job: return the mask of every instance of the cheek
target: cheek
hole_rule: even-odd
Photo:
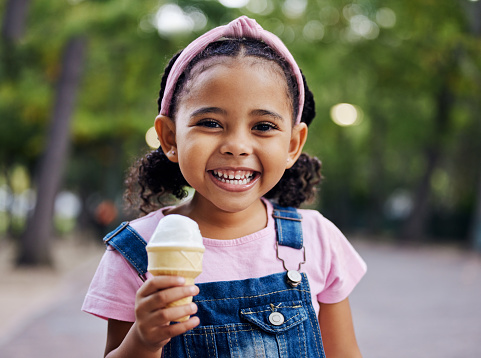
[[[208,151],[205,145],[200,145],[197,141],[191,140],[187,140],[178,144],[178,160],[180,168],[185,178],[189,181],[189,179],[204,173],[206,165],[207,159],[207,155]]]
[[[287,155],[282,151],[273,151],[269,152],[264,155],[264,160],[262,160],[263,166],[266,174],[281,175],[281,177],[286,168],[287,160]]]
[[[283,145],[278,145],[272,147],[265,151],[263,157],[262,162],[265,170],[267,174],[271,174],[277,176],[282,176],[286,168],[287,160],[288,157],[286,147]]]
[[[178,137],[183,139],[177,139],[178,151],[182,158],[186,160],[191,160],[197,156],[204,156],[206,151],[208,151],[210,143],[204,139],[200,136],[190,135],[186,135],[182,137],[180,136]]]

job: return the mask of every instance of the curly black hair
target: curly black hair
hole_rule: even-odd
[[[127,187],[125,196],[131,207],[137,207],[144,215],[163,206],[177,199],[186,198],[189,185],[183,177],[178,164],[170,161],[160,147],[137,160],[129,170],[126,181]],[[178,79],[169,112],[175,121],[177,99],[182,96],[182,92],[191,77],[194,66],[202,61],[219,56],[235,57],[240,55],[260,58],[277,63],[283,71],[287,82],[288,96],[292,103],[292,117],[294,121],[297,116],[298,106],[298,87],[296,79],[291,72],[289,64],[278,54],[266,44],[254,39],[242,38],[244,39],[226,39],[209,44],[206,49],[197,55]],[[264,196],[275,201],[284,206],[298,207],[303,203],[313,198],[321,179],[321,161],[303,152],[294,165],[286,171],[278,184]],[[305,98],[301,121],[309,125],[315,117],[315,105],[313,95],[309,89],[303,74]],[[158,102],[158,112],[164,94],[167,78],[181,51],[171,59],[166,67],[161,80]]]

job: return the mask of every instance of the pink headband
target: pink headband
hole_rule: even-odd
[[[300,123],[304,104],[304,86],[302,76],[299,67],[290,52],[279,38],[275,35],[263,29],[256,21],[245,16],[241,16],[226,25],[217,27],[207,32],[195,40],[186,47],[175,62],[168,76],[165,90],[161,104],[161,108],[160,115],[169,116],[169,109],[176,83],[179,77],[184,71],[193,58],[206,48],[209,44],[225,37],[236,38],[253,38],[262,41],[268,45],[286,60],[290,66],[297,81],[299,90],[299,108],[296,120],[296,124]]]

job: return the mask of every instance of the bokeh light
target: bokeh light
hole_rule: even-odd
[[[304,27],[303,31],[303,35],[307,40],[312,41],[318,41],[323,39],[325,32],[324,27],[320,21],[316,20],[310,20]]]
[[[7,185],[3,185],[1,186],[0,187],[0,212],[3,211],[7,212],[13,200],[13,196],[12,193],[10,189]]]
[[[79,197],[75,194],[69,191],[62,191],[56,196],[54,209],[55,211],[55,215],[61,218],[68,219],[77,218],[81,211],[82,205]]]
[[[359,107],[353,105],[348,103],[339,103],[332,107],[330,112],[331,118],[337,125],[346,127],[347,126],[357,125],[361,122],[362,116],[362,112]]]
[[[355,15],[350,18],[350,26],[353,32],[360,36],[361,36],[367,39],[374,39],[378,37],[379,33],[379,28],[377,24],[370,20],[367,16],[363,15]]]
[[[219,1],[223,6],[231,8],[240,8],[246,6],[249,2],[249,0],[219,0]]]
[[[324,25],[334,25],[338,23],[340,19],[340,14],[337,8],[330,6],[326,6],[321,9],[319,16],[321,21]]]
[[[376,21],[379,25],[380,26],[384,28],[391,28],[395,26],[396,22],[396,15],[394,11],[392,9],[384,7],[385,8],[380,8],[376,13]]]
[[[276,8],[271,0],[250,0],[246,6],[247,10],[248,10],[256,14],[265,15],[269,15]]]
[[[357,15],[363,15],[363,10],[361,6],[357,4],[348,4],[343,7],[342,12],[345,19],[349,21],[351,18]]]
[[[306,9],[307,5],[307,0],[285,0],[283,5],[282,8],[283,12],[287,17],[292,18],[296,18],[301,17],[304,13]]]
[[[154,149],[157,149],[160,145],[157,134],[154,127],[152,127],[147,130],[145,137],[146,142],[148,146]]]
[[[153,24],[159,33],[160,35],[167,36],[178,34],[184,34],[189,33],[195,30],[201,30],[207,25],[207,19],[204,13],[198,9],[191,7],[189,11],[185,12],[181,7],[175,4],[166,4],[159,8],[153,19]]]
[[[411,212],[413,207],[413,201],[412,196],[410,192],[404,189],[396,189],[388,198],[385,203],[384,208],[384,212],[387,217],[394,220],[401,220],[407,218]]]

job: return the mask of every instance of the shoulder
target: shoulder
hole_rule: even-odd
[[[313,281],[311,287],[319,302],[328,303],[335,303],[340,302],[347,297],[365,273],[367,269],[366,264],[352,245],[342,232],[329,220],[316,210],[301,210],[299,212],[303,218],[302,222],[304,242],[306,248],[306,252],[310,252],[310,257],[316,258],[306,264],[309,269],[309,276]]]
[[[130,226],[138,232],[143,239],[147,242],[149,241],[158,223],[163,216],[164,218],[163,211],[166,208],[163,208],[156,211],[152,212],[145,216],[136,219],[129,222]]]
[[[302,219],[301,223],[302,225],[303,236],[306,237],[313,238],[317,237],[321,240],[332,240],[336,238],[340,238],[345,239],[345,238],[341,231],[328,219],[322,215],[319,211],[311,209],[296,209],[299,214],[301,215]],[[269,200],[263,200],[266,204],[268,215],[271,216],[273,211],[273,205]]]
[[[332,257],[335,256],[355,256],[357,260],[359,256],[351,243],[336,225],[316,210],[306,210],[300,209],[299,212],[302,216],[302,225],[304,241],[307,245],[318,250],[320,255]]]
[[[83,312],[84,311],[106,319],[110,318],[123,321],[133,322],[135,319],[134,309],[135,303],[135,294],[142,282],[133,268],[121,255],[118,251],[108,247],[105,252],[98,266],[90,285],[82,307]]]
[[[302,222],[303,230],[311,235],[315,235],[325,237],[345,237],[335,224],[325,217],[317,210],[305,209],[298,209],[298,211],[302,216]]]

